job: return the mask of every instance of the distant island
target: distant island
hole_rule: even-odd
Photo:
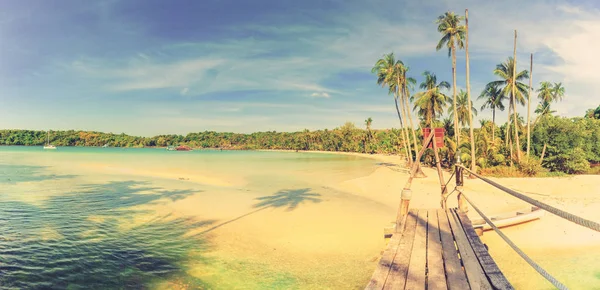
[[[198,149],[250,150],[286,150],[352,152],[372,154],[396,154],[404,156],[403,140],[400,129],[389,129],[377,130],[371,128],[372,118],[367,118],[364,130],[349,122],[337,128],[313,131],[305,130],[298,132],[279,132],[271,131],[246,134],[208,131],[184,135],[159,135],[152,137],[145,137],[89,131],[51,131],[50,143],[60,147],[69,146],[108,147],[161,147],[185,145]],[[543,117],[532,131],[531,155],[540,156],[527,163],[511,166],[509,160],[510,152],[499,151],[493,155],[490,147],[491,122],[483,120],[481,128],[475,128],[475,133],[478,155],[477,165],[483,174],[495,176],[542,176],[560,173],[578,174],[585,173],[600,174],[600,166],[596,166],[600,161],[600,120],[591,115],[581,118],[567,118],[549,115]],[[47,131],[23,130],[0,130],[0,145],[27,146],[42,146],[46,143]],[[462,159],[468,161],[470,156],[470,147],[465,143],[458,148],[447,146],[439,151],[445,167],[450,167],[459,148]],[[422,159],[423,163],[432,165],[434,161],[433,152],[426,152]],[[452,120],[448,119],[441,122],[446,132],[452,132]],[[505,136],[506,124],[496,128],[500,136]],[[422,140],[421,130],[414,130],[418,139]],[[448,133],[446,143],[451,145],[451,134]]]

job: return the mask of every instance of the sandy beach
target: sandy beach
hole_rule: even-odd
[[[134,206],[121,209],[131,213],[131,218],[116,220],[118,232],[126,234],[159,222],[181,219],[193,224],[180,239],[199,239],[186,259],[178,260],[185,272],[217,289],[360,289],[366,285],[386,245],[383,232],[395,219],[401,192],[409,175],[402,157],[353,153],[311,152],[195,152],[191,154],[170,153],[141,149],[128,154],[118,151],[114,153],[82,154],[88,149],[77,149],[79,153],[57,155],[39,154],[19,155],[18,164],[36,165],[38,179],[8,183],[4,189],[14,200],[42,208],[61,200],[64,193],[106,195],[106,201],[122,195],[137,201]],[[599,285],[600,236],[596,233],[547,213],[542,219],[503,230],[518,246],[552,274],[573,289],[595,289],[591,285]],[[498,182],[534,198],[591,220],[600,221],[600,176],[581,176],[554,178],[492,178]],[[499,266],[517,289],[547,289],[551,287],[504,243],[494,232],[485,232],[482,239]],[[465,179],[464,192],[488,215],[512,212],[529,207],[529,205],[476,179]],[[440,186],[436,170],[423,167],[426,177],[413,180],[411,208],[440,208]],[[100,226],[113,219],[101,210],[82,216],[91,225],[80,237],[102,243],[104,236],[94,236]],[[43,239],[58,238],[57,229],[43,224],[40,230]],[[173,289],[178,282],[167,279],[154,285],[160,289]],[[448,200],[449,206],[455,207],[457,203],[455,193]],[[472,208],[468,214],[472,219],[479,218]],[[451,176],[444,172],[445,181]],[[39,182],[44,177],[52,178]]]
[[[312,288],[318,285],[328,288],[344,286],[355,288],[366,283],[384,248],[383,228],[393,223],[400,198],[400,193],[408,177],[407,169],[402,167],[404,162],[401,157],[372,154],[319,152],[314,153],[347,155],[371,158],[380,163],[373,172],[365,176],[328,184],[324,188],[335,193],[323,202],[306,205],[290,212],[271,208],[257,213],[249,211],[249,215],[208,233],[215,244],[219,245],[212,254],[224,262],[223,267],[237,269],[238,257],[245,257],[244,265],[234,277],[247,280],[247,266],[271,272],[294,273],[299,279],[300,288]],[[587,257],[578,253],[600,250],[600,234],[584,228],[546,212],[542,219],[503,230],[518,246],[551,272],[573,285],[589,285],[600,282],[596,277],[570,279],[562,270],[570,264],[579,263]],[[550,178],[491,178],[496,181],[546,203],[592,220],[600,220],[600,176],[577,176]],[[490,248],[490,252],[516,289],[543,289],[551,286],[519,257],[492,231],[487,231],[481,238]],[[167,210],[186,216],[213,216],[223,220],[236,217],[230,213],[248,211],[254,199],[253,194],[241,199],[233,194],[230,199],[235,201],[226,205],[198,196],[170,203]],[[529,205],[477,179],[465,179],[465,192],[476,205],[488,215],[507,213],[530,207]],[[436,170],[424,167],[427,177],[414,179],[412,186],[411,208],[438,208],[440,204],[440,186]],[[193,272],[204,279],[219,276],[207,271],[205,265],[195,265]],[[239,285],[237,279],[213,281],[221,285]],[[456,193],[447,200],[450,207],[457,207]],[[468,213],[472,220],[480,217],[472,208]],[[445,181],[451,176],[448,172],[444,172]],[[290,154],[307,154],[303,152],[290,151]],[[548,253],[553,253],[554,259],[548,259]],[[449,185],[450,191],[454,186],[454,180]],[[207,229],[197,229],[201,233]]]

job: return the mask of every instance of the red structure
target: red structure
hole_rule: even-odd
[[[434,138],[433,142],[436,142],[436,146],[437,148],[441,148],[445,147],[444,144],[444,132],[445,134],[444,128],[434,128]],[[423,138],[425,139],[430,134],[431,130],[431,128],[422,128]],[[433,143],[429,143],[427,148],[433,148]]]

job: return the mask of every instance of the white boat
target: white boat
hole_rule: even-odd
[[[57,149],[56,146],[53,145],[49,143],[49,130],[47,133],[47,141],[46,145],[44,145],[43,149],[48,150],[55,150]]]

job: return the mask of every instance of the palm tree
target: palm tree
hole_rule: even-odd
[[[549,104],[550,103],[554,101],[554,96],[553,87],[552,83],[545,81],[540,83],[540,87],[537,91],[538,93],[538,97],[541,101]]]
[[[506,96],[510,96],[508,115],[508,119],[510,119],[511,109],[516,113],[516,106],[515,101],[522,105],[525,105],[525,97],[528,93],[528,86],[521,82],[519,82],[529,78],[527,69],[517,73],[514,68],[515,64],[513,57],[509,57],[506,62],[497,65],[493,73],[501,79],[499,80],[490,82],[486,86],[486,90],[489,88],[494,86],[503,88],[501,90],[502,95]],[[508,130],[507,131],[506,140],[507,145],[509,140]],[[517,155],[520,151],[520,148],[517,148]],[[516,130],[514,134],[518,135],[518,130]],[[513,79],[515,80],[513,84]]]
[[[504,111],[505,107],[503,103],[506,99],[506,95],[502,94],[502,91],[498,85],[491,85],[493,86],[488,86],[483,90],[478,99],[484,99],[485,101],[483,105],[481,106],[481,110],[488,108],[492,110],[492,140],[495,140],[495,112],[497,108],[501,111]]]
[[[437,30],[443,35],[436,47],[436,51],[439,51],[444,45],[448,47],[448,57],[452,56],[453,93],[453,100],[456,100],[456,48],[463,49],[464,47],[464,42],[466,27],[460,24],[464,18],[452,12],[447,12],[438,17],[436,23],[438,25]],[[455,133],[458,145],[460,142],[458,131],[458,121],[455,115],[454,121]],[[453,106],[456,111],[456,102]]]
[[[405,115],[409,121],[410,129],[412,133],[413,140],[415,153],[415,162],[417,162],[417,170],[414,177],[426,177],[425,173],[422,170],[420,164],[420,159],[416,157],[418,150],[417,139],[411,113],[409,95],[410,97],[410,89],[412,89],[416,83],[416,79],[411,77],[407,77],[406,74],[410,68],[408,66],[404,66],[399,70],[400,74],[399,83],[401,83],[403,99],[403,108],[405,108]]]
[[[553,99],[555,102],[560,101],[564,98],[565,93],[565,89],[562,85],[562,83],[558,82],[560,83],[554,83],[553,92]]]
[[[469,102],[467,92],[461,90],[459,94],[458,95],[456,103],[457,105],[458,119],[459,123],[461,126],[465,126],[469,120]],[[453,119],[454,115],[454,111],[453,107],[450,107],[448,111],[450,115]],[[471,107],[471,111],[473,112],[473,115],[477,116],[477,110],[473,107]],[[460,132],[460,127],[459,130]]]
[[[371,136],[372,134],[371,129],[372,121],[373,121],[371,117],[370,117],[365,120],[366,130],[367,131],[366,140],[364,147],[364,153],[367,153],[367,147],[370,147],[371,141]]]
[[[472,106],[471,99],[470,74],[470,64],[469,60],[468,39],[468,9],[465,9],[465,44],[466,66],[466,73],[467,103],[467,107],[470,109],[468,113],[469,127],[469,136],[471,148],[471,170],[475,172],[476,171],[475,148],[473,118],[473,111],[476,115],[476,111],[474,108],[471,110]]]
[[[448,96],[441,92],[441,89],[450,89],[450,84],[444,80],[437,84],[437,78],[435,74],[426,71],[422,74],[426,79],[420,84],[420,88],[426,91],[419,92],[415,95],[414,110],[418,109],[419,115],[423,116],[425,120],[425,126],[431,128],[435,119],[443,114],[449,100]]]
[[[388,53],[378,60],[372,70],[377,76],[377,83],[383,87],[388,86],[389,90],[389,93],[394,95],[394,98],[396,109],[400,123],[402,133],[401,133],[406,153],[407,161],[410,166],[412,163],[412,155],[408,135],[405,129],[404,123],[402,119],[406,120],[400,110],[398,104],[399,95],[398,76],[404,66],[403,62],[395,59],[394,53]]]

